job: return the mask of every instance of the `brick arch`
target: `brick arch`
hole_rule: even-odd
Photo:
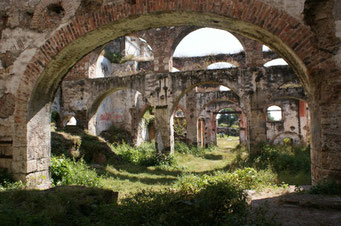
[[[102,102],[110,95],[118,91],[126,90],[130,90],[139,92],[145,99],[144,94],[144,93],[140,91],[135,89],[131,89],[127,87],[116,87],[118,88],[114,88],[107,90],[104,91],[106,92],[98,93],[98,95],[93,98],[88,109],[89,109],[87,113],[87,119],[93,118],[91,117],[94,115],[95,115]],[[149,102],[148,99],[147,102]]]
[[[240,106],[241,105],[233,100],[225,98],[221,98],[223,99],[214,99],[202,106],[198,112],[197,118],[198,117],[199,117],[202,111],[204,111],[206,107],[207,107],[213,104],[218,103],[226,103],[226,106],[233,106],[231,108],[237,111],[241,111],[245,114],[246,113],[246,109]],[[224,106],[223,108],[225,108]]]
[[[238,117],[240,128],[239,134],[240,138],[240,142],[244,143],[248,143],[248,117],[247,117],[245,108],[242,107],[239,103],[235,103],[231,101],[222,99],[216,99],[211,101],[207,104],[201,109],[200,110],[199,117],[200,115],[200,114],[205,108],[211,106],[209,105],[219,104],[219,108],[218,109],[216,105],[214,109],[218,111],[224,108],[231,108],[234,110],[243,112],[238,116]],[[211,121],[215,121],[216,120],[216,116],[217,115],[213,114],[210,119]],[[215,139],[216,141],[216,136]]]
[[[180,94],[176,96],[175,100],[173,104],[171,112],[174,112],[180,101],[184,96],[196,87],[204,85],[221,85],[227,87],[239,97],[237,90],[239,90],[239,85],[237,81],[232,82],[228,80],[229,81],[224,80],[224,79],[221,81],[216,81],[211,78],[213,80],[207,80],[200,82],[194,82],[194,83],[190,85],[186,85],[185,89],[183,91],[182,89]],[[204,79],[202,76],[201,78],[204,80]]]
[[[322,60],[326,60],[331,57],[326,53],[320,53],[313,45],[310,40],[313,35],[308,28],[286,13],[257,0],[225,1],[221,0],[193,1],[176,0],[172,1],[157,0],[153,1],[137,0],[135,4],[126,3],[106,5],[88,15],[79,15],[70,22],[53,33],[39,49],[26,68],[20,82],[17,94],[17,103],[15,111],[15,131],[13,163],[20,178],[26,179],[29,174],[30,179],[48,177],[48,163],[41,169],[31,169],[29,159],[38,160],[34,153],[49,150],[49,131],[49,105],[60,82],[71,67],[85,55],[94,49],[117,37],[136,31],[154,27],[187,25],[206,26],[227,29],[260,41],[278,52],[294,69],[299,76],[308,92],[314,91],[308,73],[315,68],[327,66]],[[40,140],[47,141],[37,146]],[[44,183],[39,180],[32,183]]]

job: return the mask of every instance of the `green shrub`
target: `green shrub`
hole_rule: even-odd
[[[147,166],[170,165],[176,165],[176,161],[173,155],[169,155],[159,154],[156,149],[155,147],[155,143],[144,142],[140,146],[136,147],[132,147],[129,145],[124,143],[120,145],[117,145],[113,148],[120,158],[124,160],[132,163],[136,165]]]
[[[143,116],[144,121],[145,119],[145,124],[147,127],[151,125],[155,120],[155,116],[156,115],[152,114],[152,107],[149,107]]]
[[[264,143],[260,144],[250,153],[246,147],[247,146],[239,145],[232,152],[236,152],[236,156],[228,168],[232,169],[236,169],[241,168],[250,167],[254,168],[258,170],[269,170],[276,174],[279,181],[283,181],[287,183],[299,185],[311,183],[310,166],[310,151],[309,147],[298,146],[292,145],[275,145]]]
[[[68,159],[63,156],[61,157],[52,157],[51,160],[51,167],[50,167],[52,179],[52,183],[55,185],[79,185],[93,187],[100,187],[99,183],[100,179],[95,170],[90,169],[88,165],[87,165],[82,158],[78,161]]]
[[[232,168],[252,167],[259,170],[265,170],[269,168],[276,173],[280,173],[285,171],[291,174],[296,174],[299,172],[303,172],[307,175],[310,175],[310,151],[309,147],[305,147],[288,145],[281,145],[261,144],[250,153],[245,147],[240,145],[236,147],[234,151],[237,152],[236,158],[234,160],[231,164]]]
[[[242,169],[239,169],[233,172],[234,173],[219,171],[215,172],[211,175],[205,174],[201,175],[197,175],[191,174],[180,177],[177,183],[177,187],[184,190],[193,192],[197,192],[211,184],[223,183],[227,183],[232,184],[240,189],[255,189],[259,187],[264,187],[273,186],[277,184],[276,177],[272,172],[268,171],[257,171],[252,168],[246,168]]]
[[[242,190],[237,189],[229,183],[217,183],[206,186],[195,193],[187,190],[167,190],[159,192],[145,191],[140,192],[129,198],[122,200],[122,203],[113,214],[114,218],[112,222],[120,222],[119,225],[221,225],[225,224],[230,225],[238,225],[245,220],[247,213],[247,209],[246,198]]]
[[[6,170],[8,169],[0,169],[0,192],[3,191],[12,190],[16,190],[25,188],[25,185],[21,182],[23,181],[16,181],[14,180],[12,175]]]
[[[187,145],[186,143],[178,141],[176,141],[174,145],[174,150],[179,153],[184,154],[191,154],[197,157],[204,157],[206,153],[206,152],[211,151],[216,147],[212,146],[208,147],[210,148],[205,148],[192,145]]]
[[[324,182],[317,185],[313,186],[312,186],[309,192],[309,193],[314,194],[331,195],[337,195],[341,196],[341,184],[338,184],[334,182]]]

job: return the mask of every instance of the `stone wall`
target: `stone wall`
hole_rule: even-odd
[[[308,131],[309,126],[307,116],[307,112],[301,116],[302,110],[300,113],[300,101],[295,99],[289,99],[273,102],[272,104],[280,107],[282,111],[281,113],[282,119],[278,121],[272,121],[267,118],[266,126],[267,128],[267,140],[274,143],[282,143],[283,139],[287,137],[292,139],[295,144],[306,143],[308,136]]]

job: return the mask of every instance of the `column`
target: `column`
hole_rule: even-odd
[[[155,139],[156,143],[156,147],[159,153],[166,154],[173,154],[174,152],[174,138],[173,121],[173,117],[167,104],[162,106],[156,106],[155,109],[155,119],[156,137]]]

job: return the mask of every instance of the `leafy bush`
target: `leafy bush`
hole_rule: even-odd
[[[337,195],[341,196],[341,184],[338,184],[334,182],[324,182],[317,185],[313,186],[312,186],[309,192],[309,193],[314,194],[332,195]]]
[[[299,171],[310,172],[310,149],[306,147],[282,145],[260,144],[254,151],[250,153],[245,147],[240,145],[236,147],[237,157],[231,165],[236,168],[251,167],[258,169],[265,169],[270,168],[277,173],[283,171],[288,171],[291,173],[296,173]]]
[[[132,147],[129,145],[124,143],[120,145],[117,145],[113,148],[118,155],[124,160],[132,163],[136,165],[148,166],[165,165],[176,165],[176,163],[175,159],[173,155],[169,155],[159,154],[156,149],[155,147],[155,143],[144,142],[140,146],[136,147]]]
[[[174,145],[174,150],[179,153],[184,154],[191,154],[197,157],[204,157],[206,153],[206,152],[211,151],[216,147],[212,146],[208,147],[210,148],[205,148],[192,145],[187,145],[186,143],[178,141],[176,141]]]
[[[232,173],[220,171],[215,172],[211,175],[205,174],[201,175],[197,175],[191,174],[180,177],[177,186],[182,189],[187,191],[196,192],[200,191],[202,189],[211,184],[223,183],[227,183],[232,184],[240,189],[253,189],[264,186],[272,186],[276,185],[276,177],[271,172],[267,171],[257,171],[252,168],[245,168],[243,169],[238,169]]]
[[[174,127],[173,125],[174,131],[174,138],[177,140],[185,140],[186,138],[186,134],[187,122],[185,118],[182,118],[174,117]]]
[[[217,183],[208,185],[196,192],[183,189],[179,190],[167,190],[159,192],[143,191],[129,198],[124,199],[122,203],[114,213],[114,220],[111,222],[120,222],[120,225],[219,225],[223,224],[232,225],[238,225],[246,220],[247,210],[246,198],[242,190],[237,189],[232,185],[228,183]]]
[[[90,169],[88,165],[87,166],[83,159],[81,159],[78,161],[68,159],[63,156],[61,157],[51,157],[51,165],[50,170],[51,168],[52,183],[55,185],[79,185],[93,187],[100,187],[100,182],[99,184],[100,179],[95,170]]]
[[[152,113],[152,107],[149,107],[147,111],[144,113],[143,118],[145,121],[145,123],[147,127],[149,126],[153,123],[155,119],[155,115],[153,114]]]
[[[25,185],[20,181],[14,181],[14,180],[11,174],[5,169],[0,169],[0,191],[14,190],[21,189],[25,188]]]

